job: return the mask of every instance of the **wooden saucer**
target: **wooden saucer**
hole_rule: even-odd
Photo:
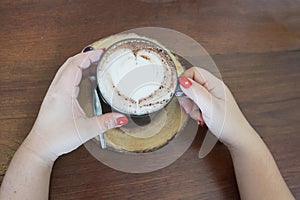
[[[109,148],[117,151],[132,152],[138,153],[143,152],[150,152],[155,150],[169,143],[183,127],[187,120],[187,116],[183,113],[179,104],[177,98],[174,97],[170,103],[155,116],[152,118],[150,123],[144,126],[134,126],[134,123],[129,119],[133,124],[119,128],[112,129],[105,132],[104,135],[106,143]],[[171,58],[175,64],[177,71],[179,75],[183,72],[183,68],[176,57],[166,48],[161,44],[154,40],[134,34],[118,34],[100,40],[95,42],[91,45],[94,49],[107,48],[116,42],[122,40],[130,38],[140,38],[147,39],[161,46],[170,54]],[[99,136],[94,139],[99,140]]]

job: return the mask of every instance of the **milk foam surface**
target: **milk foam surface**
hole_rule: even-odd
[[[109,50],[103,56],[98,66],[97,73],[98,85],[102,95],[109,104],[118,111],[129,114],[141,115],[157,111],[166,105],[170,100],[175,90],[177,82],[177,75],[174,67],[167,56],[163,54],[160,50],[151,45],[145,48],[145,44],[140,44],[136,42],[135,46],[121,45]]]

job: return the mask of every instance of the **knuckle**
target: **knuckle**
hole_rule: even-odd
[[[73,59],[74,61],[74,56],[70,57],[69,57],[66,62],[68,64],[72,63]]]
[[[104,130],[111,129],[113,127],[113,123],[111,119],[107,116],[105,116],[102,120],[102,127]]]

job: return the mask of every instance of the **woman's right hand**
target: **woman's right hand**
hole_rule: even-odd
[[[233,146],[241,144],[243,141],[247,141],[248,136],[253,132],[251,127],[240,110],[233,96],[227,86],[219,79],[207,71],[201,68],[193,67],[184,72],[179,79],[179,81],[182,91],[186,94],[188,98],[184,97],[179,98],[179,102],[184,109],[186,113],[190,114],[190,116],[201,124],[205,123],[213,134],[223,142],[226,146]]]

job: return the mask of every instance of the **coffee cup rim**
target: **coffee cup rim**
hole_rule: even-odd
[[[148,39],[142,38],[138,38],[134,37],[132,38],[128,38],[117,41],[113,43],[105,49],[105,50],[101,55],[99,59],[99,61],[96,68],[96,73],[97,87],[99,88],[100,98],[102,98],[103,101],[110,106],[115,110],[123,114],[132,116],[137,117],[141,117],[158,112],[159,111],[166,107],[171,101],[174,97],[175,96],[176,88],[178,88],[178,72],[175,63],[165,48],[158,44]],[[129,113],[122,111],[121,111],[109,103],[102,93],[99,86],[98,72],[98,68],[101,63],[102,60],[108,51],[116,46],[117,46],[122,43],[128,41],[143,41],[149,43],[154,46],[159,48],[167,57],[172,64],[173,68],[175,69],[176,81],[176,85],[173,90],[172,93],[172,95],[164,106],[159,109],[152,112],[140,114],[141,115],[134,113]]]

